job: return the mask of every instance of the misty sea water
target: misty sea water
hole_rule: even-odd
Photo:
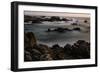
[[[51,46],[55,44],[60,44],[58,45],[63,46],[67,44],[72,44],[76,42],[78,40],[84,40],[88,42],[90,41],[90,27],[89,29],[87,25],[73,25],[75,26],[71,25],[70,26],[71,22],[66,22],[68,23],[63,22],[57,23],[59,22],[43,22],[41,23],[28,24],[24,24],[24,32],[33,32],[34,33],[37,40],[37,43],[41,44],[45,44],[49,46]],[[45,32],[49,29],[60,28],[58,27],[72,29],[76,27],[78,27],[82,30],[79,31],[75,30],[63,32],[59,32],[55,31],[51,32]]]

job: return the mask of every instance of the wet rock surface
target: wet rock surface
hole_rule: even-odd
[[[26,32],[28,33],[24,33],[24,60],[25,62],[32,61],[45,61],[50,60],[48,61],[53,60],[62,60],[67,59],[65,60],[70,59],[86,59],[90,58],[90,43],[87,42],[83,40],[81,40],[75,41],[77,42],[72,45],[71,44],[67,44],[63,47],[59,46],[61,45],[55,44],[51,47],[48,46],[43,44],[37,44],[36,38],[34,34],[32,33],[34,32]]]

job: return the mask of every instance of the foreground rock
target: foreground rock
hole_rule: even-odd
[[[53,59],[56,60],[60,60],[64,59],[64,49],[57,44],[53,45],[51,48],[53,51]]]
[[[37,44],[35,36],[32,32],[26,32],[28,33],[24,33],[24,46],[25,50],[28,50],[30,47],[30,49],[34,47],[34,45],[36,45]]]
[[[52,57],[53,53],[52,55],[52,51],[48,46],[41,44],[34,46],[34,48],[33,49],[38,51],[40,53],[36,53],[40,56],[38,57],[40,61],[47,60],[52,60],[53,58]],[[37,52],[35,51],[33,51],[32,55],[33,53],[32,57],[37,56],[35,53]]]
[[[36,38],[35,37],[33,33],[32,32],[28,32],[24,34],[24,60],[25,62],[32,61],[45,61],[50,60],[48,61],[53,60],[62,60],[67,59],[65,60],[70,59],[89,59],[90,57],[90,43],[87,42],[83,40],[79,40],[75,43],[73,45],[67,44],[63,47],[59,46],[61,45],[56,44],[51,47],[46,46],[48,45],[41,44],[37,44]]]
[[[25,57],[24,60],[27,61],[37,61],[48,60],[52,60],[53,59],[52,56],[52,51],[48,46],[41,44],[37,44],[36,38],[35,37],[33,33],[31,32],[26,32],[28,33],[24,33],[24,51],[25,49],[24,56]]]

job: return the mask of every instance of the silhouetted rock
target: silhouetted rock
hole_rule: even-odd
[[[24,33],[24,47],[25,49],[29,49],[30,47],[30,49],[34,47],[33,46],[37,44],[35,36],[32,32],[26,32],[28,33]]]
[[[52,60],[53,58],[52,59],[53,54],[52,50],[46,45],[41,44],[38,46],[42,48],[40,49],[42,54],[42,55],[40,59],[43,60]],[[44,59],[44,57],[45,57],[45,58]]]
[[[32,61],[32,58],[30,52],[29,52],[25,50],[24,51],[24,61]]]
[[[74,44],[73,46],[72,44],[72,51],[73,49],[72,54],[75,58],[80,58],[81,60],[81,58],[85,59],[86,58],[90,58],[90,47],[89,43],[84,41],[85,40],[79,40],[75,43]]]
[[[51,47],[54,49],[59,49],[61,47],[57,44],[56,44]]]
[[[48,60],[52,60],[53,59],[52,56],[52,51],[48,46],[41,44],[37,45],[35,45],[32,50],[31,55],[32,53],[32,60],[35,61],[39,61]]]
[[[72,29],[78,31],[82,30],[78,27],[74,28]]]
[[[48,30],[45,32],[48,32],[52,31],[49,27]]]
[[[42,21],[43,20],[39,18],[35,18],[37,19],[32,20],[32,23],[41,23]]]
[[[64,32],[65,30],[62,28],[57,28],[56,31],[60,32]]]
[[[77,23],[73,23],[70,25],[79,25]]]
[[[24,22],[32,21],[32,17],[27,15],[24,15]]]
[[[65,54],[70,55],[71,55],[72,47],[70,44],[66,44],[64,47],[64,50]]]
[[[69,21],[65,18],[62,18],[62,21]]]
[[[53,59],[56,60],[60,60],[64,59],[64,49],[57,44],[53,45],[51,49],[53,50]]]
[[[40,51],[35,48],[34,47],[31,51],[32,61],[39,61],[41,56],[42,55]]]
[[[84,19],[84,23],[87,23],[89,21],[85,20]]]
[[[52,29],[48,28],[46,32],[50,32],[54,31],[59,32],[71,31],[73,30],[67,28],[63,28],[59,27],[59,28]]]
[[[51,21],[60,21],[60,18],[57,16],[52,16],[50,20]]]

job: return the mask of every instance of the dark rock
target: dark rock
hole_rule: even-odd
[[[53,59],[55,60],[59,60],[64,59],[64,49],[57,44],[53,45],[51,49],[53,50]]]
[[[61,32],[65,32],[65,30],[64,29],[59,27],[60,28],[54,29],[54,31]]]
[[[48,30],[45,32],[48,32],[52,31],[49,27]]]
[[[62,47],[57,44],[56,44],[51,47],[46,46],[48,45],[41,44],[37,44],[35,36],[32,32],[26,32],[28,33],[24,33],[24,60],[25,62],[30,61],[41,61],[52,60],[56,60],[71,59],[85,59],[90,58],[90,43],[87,42],[83,40],[79,40],[75,43],[73,45],[67,44],[63,47]]]
[[[50,20],[51,21],[60,21],[60,18],[57,16],[52,16]]]
[[[48,46],[41,44],[37,45],[35,45],[34,48],[34,50],[32,50],[32,54],[33,60],[41,61],[46,60],[52,60],[53,59],[52,56],[52,51]],[[35,57],[35,58],[34,59],[34,57]]]
[[[79,40],[75,43],[74,44],[72,47],[72,51],[73,49],[72,54],[73,56],[77,58],[81,58],[80,59],[82,58],[85,59],[86,58],[90,58],[90,47],[89,43],[88,43],[83,40]]]
[[[40,60],[41,52],[40,51],[36,49],[32,49],[31,51],[32,61],[39,61]]]
[[[74,28],[72,29],[78,31],[82,30],[78,27]]]
[[[27,61],[32,61],[32,58],[30,52],[29,52],[25,50],[24,53],[24,59],[25,63]]]
[[[32,17],[27,15],[24,15],[24,22],[27,22],[32,20]]]
[[[79,25],[77,23],[73,23],[70,25]]]
[[[62,18],[62,21],[69,21],[65,18]]]
[[[66,55],[71,55],[72,47],[70,44],[66,44],[64,47],[64,51]]]
[[[43,54],[42,56],[41,54],[40,60],[44,61],[49,60],[49,61],[54,59],[51,57],[51,54]]]
[[[41,20],[39,19],[35,19],[37,20],[33,20],[32,23],[41,23]]]
[[[84,23],[87,23],[89,21],[85,20],[84,19]]]
[[[24,33],[24,47],[25,49],[29,49],[30,47],[30,49],[34,47],[33,46],[37,44],[35,36],[32,32],[26,32],[28,33]]]
[[[57,44],[56,44],[51,47],[54,49],[59,49],[61,47]]]
[[[52,29],[48,28],[46,32],[50,32],[55,31],[60,32],[71,31],[73,30],[67,28],[63,28],[59,27],[59,28]]]
[[[28,61],[32,61],[32,59],[30,55],[25,55],[24,57],[24,61],[27,62]]]

